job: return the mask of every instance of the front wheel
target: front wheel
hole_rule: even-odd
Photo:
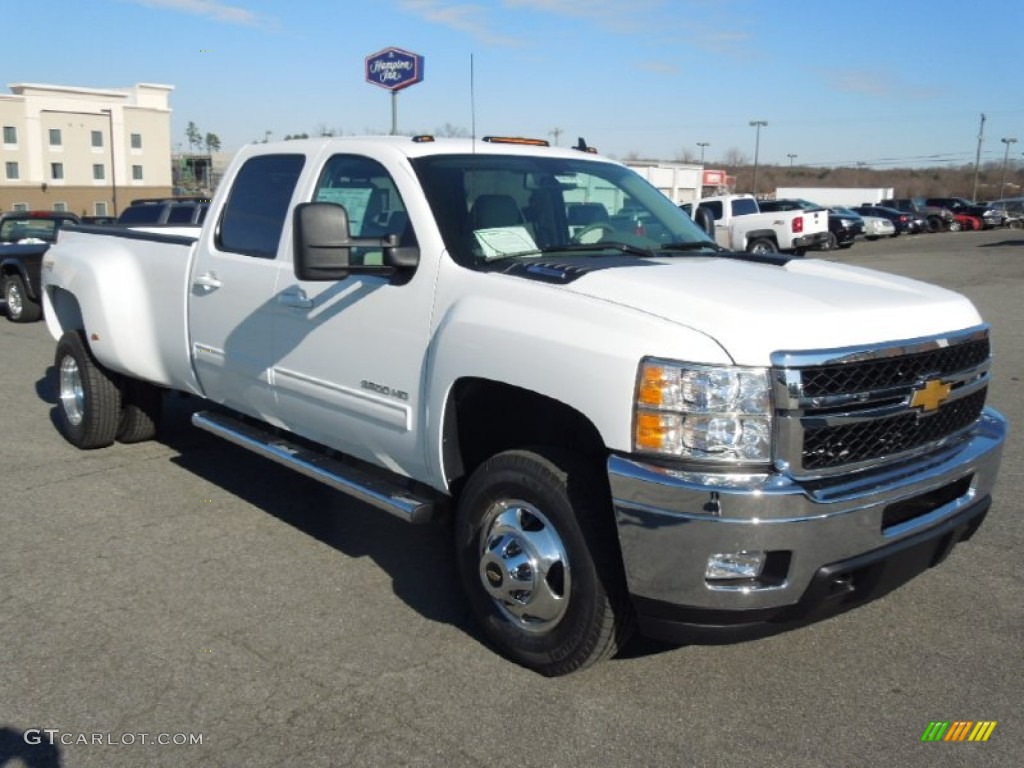
[[[588,465],[572,456],[544,455],[535,451],[511,450],[492,457],[473,473],[459,500],[455,525],[457,554],[463,585],[471,606],[491,642],[509,658],[544,675],[555,676],[577,671],[615,653],[625,642],[634,627],[606,484]]]
[[[79,333],[73,330],[65,332],[58,342],[55,358],[58,386],[57,422],[62,435],[71,443],[82,450],[105,447],[113,443],[121,422],[121,394],[113,374],[102,368],[92,355]]]
[[[962,227],[959,221],[954,220],[949,223],[949,232],[956,232],[960,231]]]
[[[40,319],[42,313],[41,306],[36,302],[29,298],[24,281],[19,274],[7,275],[3,282],[3,292],[7,307],[7,316],[10,321],[18,323],[34,322]]]

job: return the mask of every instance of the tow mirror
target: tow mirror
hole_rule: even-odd
[[[293,267],[298,280],[315,281],[334,281],[343,279],[353,273],[366,274],[391,274],[398,270],[410,272],[419,264],[419,248],[398,245],[399,236],[393,234],[383,238],[351,238],[348,211],[340,204],[324,202],[300,203],[295,209],[293,219],[293,238],[294,242]],[[352,247],[382,250],[383,265],[351,264]]]

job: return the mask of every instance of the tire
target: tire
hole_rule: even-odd
[[[122,407],[121,417],[115,439],[122,443],[135,443],[150,440],[156,436],[163,405],[163,393],[161,389],[149,383],[133,379],[127,379],[121,389]]]
[[[961,231],[962,227],[959,221],[954,220],[949,223],[949,232],[956,232]]]
[[[778,252],[778,248],[772,240],[765,238],[757,238],[747,244],[746,252],[757,254],[773,254]]]
[[[865,239],[869,241],[874,241],[878,240],[880,236],[876,235],[873,235],[869,236],[865,236]],[[894,234],[893,237],[895,236]]]
[[[838,247],[838,241],[835,234],[831,232],[827,232],[827,237],[821,248],[824,251],[835,251]]]
[[[473,473],[459,499],[455,522],[456,550],[463,585],[472,609],[491,643],[511,660],[547,676],[564,675],[586,667],[619,651],[632,632],[634,621],[626,587],[607,484],[601,475],[574,457],[513,449],[490,458]]]
[[[927,218],[927,231],[930,233],[936,233],[941,231],[944,227],[942,219],[936,216],[931,216]]]
[[[105,447],[113,443],[121,422],[121,394],[115,376],[101,367],[95,360],[78,331],[66,331],[58,342],[55,358],[55,365],[58,381],[57,425],[62,435],[73,445],[81,449],[91,449]]]
[[[1024,228],[1024,222],[1020,219],[1012,219],[1005,225],[1011,229],[1015,229],[1015,230]]]
[[[8,319],[13,322],[20,323],[25,323],[38,321],[42,315],[41,305],[29,298],[24,281],[19,274],[6,275],[3,284],[3,294],[6,302]]]
[[[840,243],[838,244],[838,248],[843,249],[848,249],[853,247],[855,240],[851,240],[846,242]]]

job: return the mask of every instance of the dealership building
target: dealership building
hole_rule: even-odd
[[[140,84],[127,88],[101,89],[39,84],[10,84],[10,94],[0,93],[0,210],[44,210],[67,211],[81,215],[114,216],[135,198],[170,196],[172,191],[170,109],[168,105],[172,85]]]

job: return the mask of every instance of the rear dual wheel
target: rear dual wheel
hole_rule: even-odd
[[[57,421],[59,430],[68,441],[80,449],[94,449],[108,446],[116,440],[127,443],[145,441],[155,436],[162,407],[162,391],[148,383],[120,377],[103,367],[95,358],[79,331],[64,332],[58,343],[55,358],[58,390]]]

